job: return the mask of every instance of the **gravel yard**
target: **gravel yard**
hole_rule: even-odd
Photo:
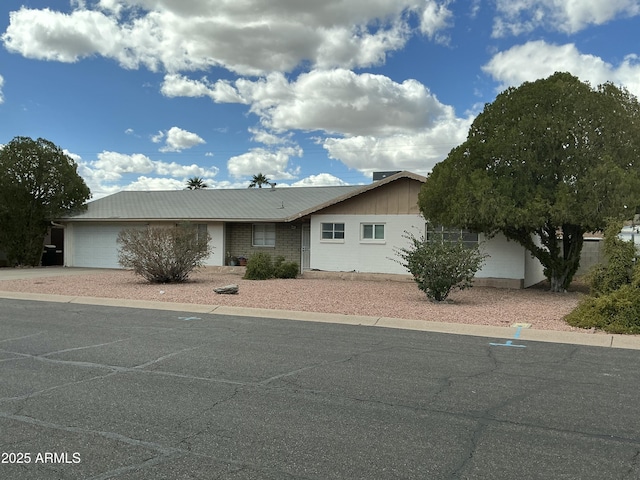
[[[576,306],[582,294],[577,291],[554,295],[542,287],[534,287],[524,290],[516,290],[479,287],[452,293],[448,303],[432,304],[412,281],[384,281],[302,278],[291,280],[276,280],[260,281],[244,280],[239,273],[226,273],[213,269],[204,269],[193,274],[189,282],[182,284],[149,284],[129,271],[116,270],[90,274],[0,281],[0,291],[39,293],[219,305],[348,314],[482,325],[507,326],[517,322],[531,323],[533,329],[574,331],[579,330],[565,324],[562,318]],[[212,289],[229,284],[239,284],[239,295],[218,295]]]

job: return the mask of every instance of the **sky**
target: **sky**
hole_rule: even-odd
[[[640,97],[640,0],[70,0],[1,0],[0,5],[0,145],[18,136],[49,139],[75,160],[95,199],[123,190],[167,190],[184,188],[189,177],[201,177],[210,188],[245,188],[257,173],[265,174],[277,187],[369,184],[375,171],[408,170],[425,176],[450,150],[464,141],[474,117],[503,90],[565,70],[595,86],[610,81]]]

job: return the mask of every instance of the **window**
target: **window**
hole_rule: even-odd
[[[370,241],[385,241],[385,224],[362,223],[361,226],[361,240]]]
[[[208,231],[207,230],[207,224],[197,224],[197,238],[199,242],[205,241],[207,238]]]
[[[275,247],[276,234],[275,223],[266,223],[264,224],[253,224],[253,246],[271,247]]]
[[[344,223],[322,223],[321,240],[344,240],[345,236],[345,227]]]
[[[446,242],[456,242],[460,241],[467,247],[474,247],[478,245],[478,234],[467,229],[450,228],[439,225],[435,225],[428,223],[425,225],[426,233],[426,240],[429,242],[439,241]]]

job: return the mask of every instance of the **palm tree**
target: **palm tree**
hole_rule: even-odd
[[[208,188],[208,186],[201,177],[195,176],[188,179],[186,189],[191,190],[195,190],[204,189]]]
[[[258,174],[253,176],[252,180],[249,186],[249,188],[254,188],[257,186],[258,188],[262,188],[262,185],[271,185],[270,181],[266,176],[261,173]]]

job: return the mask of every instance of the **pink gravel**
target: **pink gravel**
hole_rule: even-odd
[[[149,284],[129,271],[116,270],[92,274],[56,277],[41,277],[24,280],[0,280],[0,291],[69,295],[247,307],[399,318],[478,325],[509,326],[515,323],[530,323],[534,329],[571,331],[585,331],[568,325],[561,319],[575,308],[583,294],[576,292],[555,294],[538,287],[520,290],[479,287],[453,292],[448,303],[438,304],[431,303],[412,281],[375,281],[331,279],[308,279],[255,281],[245,280],[237,273],[222,273],[208,268],[192,274],[191,280],[183,284]],[[239,295],[218,295],[212,289],[229,284],[239,284]]]

